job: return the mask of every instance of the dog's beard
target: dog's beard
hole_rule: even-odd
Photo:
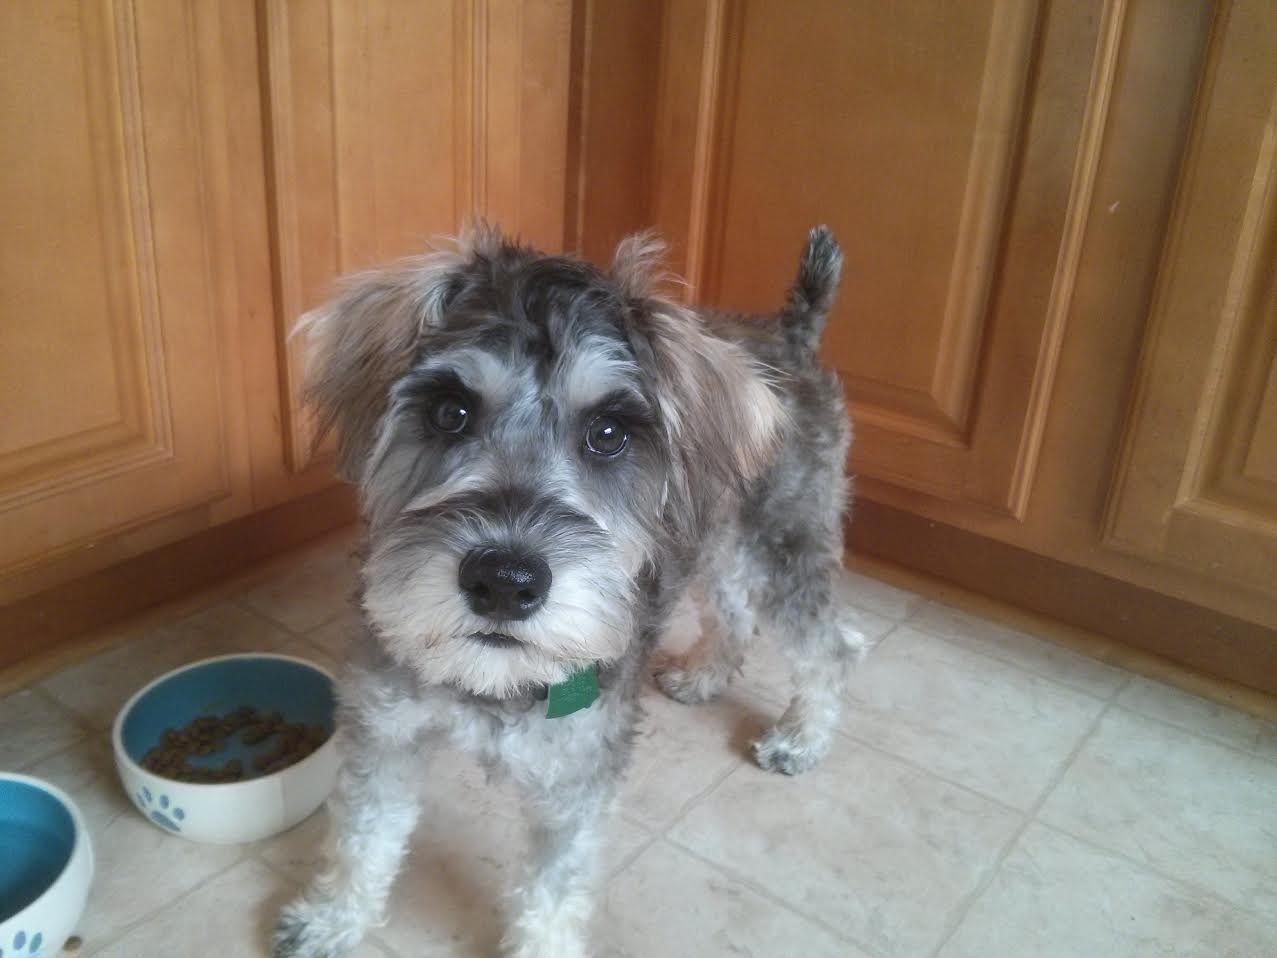
[[[559,564],[553,571],[553,584],[544,606],[526,620],[498,622],[472,613],[458,587],[459,555],[427,548],[405,548],[401,545],[374,549],[364,570],[363,605],[384,647],[395,660],[413,669],[424,683],[451,685],[483,696],[508,697],[562,681],[584,665],[613,661],[623,654],[633,635],[633,582],[616,557],[607,553]],[[485,640],[483,636],[506,636],[515,641]]]

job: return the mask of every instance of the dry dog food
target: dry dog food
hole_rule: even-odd
[[[191,783],[219,783],[241,781],[245,776],[243,759],[233,758],[219,766],[195,766],[189,759],[214,755],[226,749],[237,734],[244,745],[257,746],[274,739],[272,747],[253,757],[252,768],[259,775],[272,774],[300,761],[321,746],[330,735],[323,726],[285,722],[280,712],[265,714],[245,705],[221,717],[210,715],[200,716],[181,728],[165,730],[159,744],[146,753],[141,763],[148,770],[164,777]]]

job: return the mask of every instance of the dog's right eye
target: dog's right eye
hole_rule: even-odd
[[[455,393],[444,393],[433,398],[427,410],[428,421],[435,430],[445,434],[460,434],[465,430],[470,418],[470,403],[462,396]]]

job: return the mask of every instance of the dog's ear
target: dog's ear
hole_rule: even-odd
[[[667,508],[672,519],[689,533],[698,534],[712,518],[725,491],[742,491],[746,484],[760,474],[770,460],[786,415],[779,391],[767,371],[740,345],[714,334],[695,311],[664,300],[651,298],[634,305],[631,333],[641,364],[647,366],[653,379],[663,427],[667,430],[673,465]]]
[[[654,294],[658,285],[675,279],[664,269],[665,242],[654,232],[646,231],[633,234],[621,240],[615,251],[610,271],[610,275],[624,297],[630,300],[641,300]]]
[[[439,325],[459,271],[475,248],[467,242],[460,250],[439,252],[406,260],[390,268],[353,275],[342,281],[339,293],[331,301],[304,315],[293,332],[306,338],[308,346],[305,397],[317,413],[316,445],[334,429],[337,437],[339,474],[349,481],[358,482],[389,404],[391,386],[409,370],[425,333]]]

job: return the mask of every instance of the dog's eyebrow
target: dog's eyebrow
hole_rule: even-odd
[[[602,398],[617,392],[629,392],[641,402],[647,402],[637,385],[640,374],[639,368],[632,358],[624,354],[616,343],[600,339],[582,341],[570,357],[559,363],[554,373],[555,391],[563,400],[567,408],[576,409],[589,408],[598,404]]]
[[[637,424],[649,424],[655,422],[656,412],[645,396],[635,388],[627,386],[615,390],[602,396],[587,409],[595,415],[604,414],[614,414]]]
[[[431,377],[438,379],[446,375],[452,377],[454,383],[491,401],[499,401],[507,397],[512,389],[515,378],[508,367],[496,356],[486,350],[474,348],[453,348],[430,355],[421,360],[409,375],[410,379],[426,384]]]
[[[416,394],[437,390],[451,390],[459,392],[473,392],[456,370],[450,367],[432,367],[430,368],[418,368],[405,377],[400,387],[400,392]]]

